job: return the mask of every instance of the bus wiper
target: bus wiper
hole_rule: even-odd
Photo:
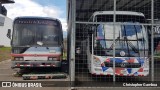
[[[126,37],[124,37],[124,42],[125,40],[135,53],[138,53],[138,51],[134,45],[129,41],[128,42],[128,38]],[[115,43],[118,41],[120,41],[120,37],[117,37],[116,41],[115,39]],[[113,42],[110,48],[111,49],[113,49],[113,44],[114,44]]]
[[[129,56],[132,56],[130,55],[129,46],[130,46],[132,50],[136,53],[138,53],[138,51],[134,45],[128,40],[127,35],[126,27],[124,26],[125,35],[124,38],[124,42],[125,40],[127,44],[128,52]]]
[[[118,35],[117,39],[115,39],[115,43],[116,45],[117,41],[120,41],[120,31],[119,33],[119,37]],[[113,49],[113,46],[114,42],[113,42],[110,48],[111,49]]]
[[[117,37],[117,39],[115,39],[115,43],[118,41],[120,41],[120,37]],[[113,49],[113,47],[114,41],[110,47],[110,49]]]
[[[132,49],[135,53],[138,53],[138,49],[136,49],[136,48],[130,41],[129,42],[127,37],[124,37],[124,39]]]

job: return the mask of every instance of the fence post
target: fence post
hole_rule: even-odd
[[[114,12],[113,25],[114,25],[113,28],[113,34],[114,32],[113,39],[113,44],[114,42],[113,47],[113,80],[114,84],[116,80],[115,77],[116,79],[115,72],[115,30],[116,16],[116,1],[118,0],[114,0]]]
[[[154,28],[154,25],[153,27],[154,21],[154,0],[151,0],[151,22],[152,26],[150,27],[152,27],[151,31],[152,29],[151,34],[151,81],[154,81],[154,30],[153,32]]]
[[[76,0],[72,0],[71,3],[71,16],[72,22],[72,26],[71,30],[72,28],[71,33],[71,49],[70,53],[71,51],[70,56],[71,56],[70,60],[71,58],[70,63],[70,73],[71,85],[71,89],[74,89],[74,86],[75,82],[74,84],[75,80],[75,32],[76,34],[75,22],[76,18],[75,20],[76,15],[74,14],[76,14],[75,9],[76,11]]]

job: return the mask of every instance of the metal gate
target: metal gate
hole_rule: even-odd
[[[160,71],[160,42],[159,44],[160,38],[160,10],[160,1],[158,0],[68,0],[67,4],[68,6],[68,52],[68,59],[70,63],[70,75],[71,83],[72,87],[78,88],[91,87],[95,88],[96,87],[159,87],[158,82],[159,84],[160,78],[159,79]]]

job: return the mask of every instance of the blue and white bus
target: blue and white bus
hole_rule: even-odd
[[[97,24],[95,29],[95,24],[90,32],[91,31],[93,32],[89,34],[88,42],[87,55],[87,62],[88,68],[90,73],[94,75],[112,75],[114,74],[113,69],[113,65],[114,59],[115,61],[115,75],[118,76],[147,76],[149,73],[149,61],[148,50],[149,52],[148,45],[148,36],[147,31],[145,27],[142,23],[146,22],[145,21],[145,17],[143,13],[126,11],[117,11],[115,12],[116,16],[116,22],[117,23],[113,24],[113,18],[114,12],[112,11],[98,11],[93,13],[91,21],[101,23],[102,21],[102,24]],[[115,59],[113,57],[113,48],[115,45]],[[115,35],[115,44],[113,41],[113,35]],[[115,34],[114,32],[115,29]]]

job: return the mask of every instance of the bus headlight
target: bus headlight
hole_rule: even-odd
[[[93,61],[94,65],[94,66],[99,67],[101,67],[101,61],[98,59],[100,58],[94,57],[94,63]]]
[[[15,57],[14,60],[19,61],[25,60],[22,58],[24,57]]]
[[[55,57],[49,57],[48,60],[50,61],[54,61],[59,60]]]

